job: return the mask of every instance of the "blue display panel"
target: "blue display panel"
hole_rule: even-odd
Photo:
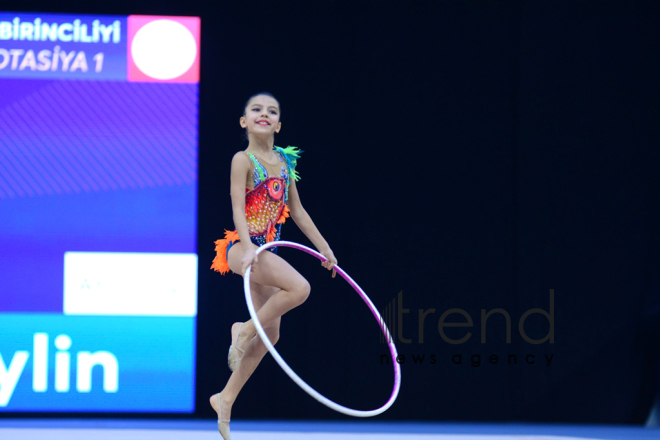
[[[199,51],[199,19],[195,17],[119,16],[0,13],[0,260],[0,411],[71,411],[194,412],[194,384],[197,275],[196,226]]]
[[[50,314],[2,314],[3,331],[2,354],[6,366],[0,365],[0,405],[15,411],[71,410],[84,411],[142,411],[167,412],[193,409],[194,351],[195,317],[69,316]]]

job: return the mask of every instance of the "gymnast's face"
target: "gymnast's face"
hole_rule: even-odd
[[[279,132],[281,128],[279,103],[273,98],[266,95],[257,95],[250,100],[246,106],[244,115],[240,120],[240,125],[247,130],[248,134],[262,135],[272,135]]]

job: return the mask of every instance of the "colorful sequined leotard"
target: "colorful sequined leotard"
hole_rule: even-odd
[[[299,176],[295,169],[299,155],[302,151],[295,147],[290,146],[286,148],[274,147],[281,163],[281,173],[277,176],[269,176],[265,167],[251,153],[247,153],[254,164],[253,180],[255,187],[251,190],[246,186],[245,212],[250,238],[255,245],[260,246],[268,242],[279,240],[282,225],[289,216],[288,199],[289,179],[299,180]],[[228,250],[235,242],[239,241],[239,236],[236,230],[232,231],[225,230],[225,238],[215,241],[216,256],[210,268],[224,275],[230,270],[227,260]],[[276,253],[277,248],[271,248],[267,250]]]

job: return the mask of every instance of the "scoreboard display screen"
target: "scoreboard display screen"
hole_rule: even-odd
[[[197,302],[196,224],[200,22],[198,17],[141,16],[102,16],[0,12],[0,411],[27,412],[89,411],[95,412],[193,412]]]

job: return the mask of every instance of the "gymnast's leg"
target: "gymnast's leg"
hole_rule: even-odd
[[[281,316],[288,311],[304,302],[309,295],[310,289],[308,282],[282,258],[270,252],[262,252],[251,276],[251,293],[257,315],[272,344],[276,343],[279,337],[279,328]],[[242,326],[235,345],[241,347],[245,352],[222,392],[211,397],[210,402],[217,413],[222,406],[222,416],[223,420],[229,420],[231,408],[238,394],[268,350],[259,337],[254,337],[256,330],[250,319]],[[240,273],[240,260],[243,254],[240,243],[236,243],[229,251],[229,266],[235,273]],[[238,323],[234,323],[233,330]]]
[[[302,304],[308,297],[310,293],[310,285],[304,277],[282,258],[271,252],[265,251],[260,253],[258,263],[254,266],[254,270],[249,279],[262,286],[273,286],[279,289],[271,294],[263,306],[257,312],[258,318],[264,328],[271,326],[275,320],[290,310]],[[251,319],[242,325],[235,345],[243,349],[256,333],[256,329]],[[242,243],[238,243],[230,249],[228,262],[232,271],[240,273],[242,253],[242,247],[235,250]]]
[[[229,420],[231,415],[231,409],[235,400],[239,393],[262,359],[268,351],[266,347],[259,337],[255,337],[249,342],[241,359],[236,368],[232,373],[224,389],[210,398],[210,402],[215,411],[219,411],[219,405],[222,405],[222,416],[223,420]],[[253,302],[255,306],[255,310],[259,310],[271,295],[279,289],[271,286],[263,286],[251,282],[251,290]],[[273,346],[277,343],[279,336],[280,317],[268,327],[263,327]],[[235,323],[234,328],[239,323]]]

